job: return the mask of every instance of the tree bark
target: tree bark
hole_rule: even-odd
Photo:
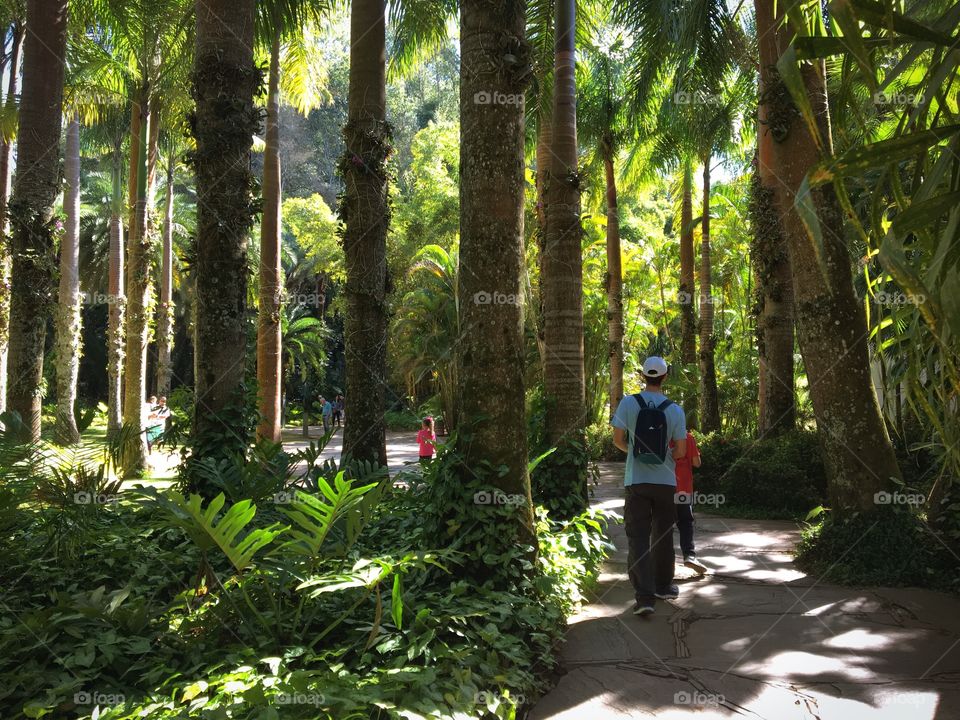
[[[515,540],[535,547],[532,501],[527,470],[528,456],[524,402],[523,278],[524,250],[524,81],[515,66],[504,63],[505,54],[522,59],[528,51],[525,41],[525,3],[509,1],[500,6],[481,0],[463,0],[460,5],[461,37],[460,132],[460,207],[461,229],[458,294],[461,335],[457,348],[457,385],[459,425],[469,427],[470,439],[462,445],[466,467],[501,466],[505,469],[489,478],[504,493],[524,497],[525,503],[513,506],[512,523],[501,527],[501,535],[507,545]]]
[[[678,299],[680,304],[681,334],[680,355],[682,364],[686,366],[693,365],[697,363],[696,346],[696,330],[695,301],[696,295],[694,241],[692,202],[693,185],[692,172],[692,163],[689,157],[684,160],[681,209],[680,250],[680,281]]]
[[[553,476],[548,486],[551,497],[566,498],[570,512],[586,505],[586,476],[582,453],[586,415],[583,346],[582,228],[580,222],[580,192],[578,168],[576,121],[575,46],[576,0],[557,0],[555,7],[555,60],[551,148],[552,156],[544,191],[547,198],[545,244],[542,260],[541,282],[544,312],[546,423],[547,440],[559,450],[550,463]]]
[[[757,162],[751,186],[750,214],[754,232],[751,255],[756,283],[754,310],[759,360],[758,385],[758,437],[775,436],[795,428],[796,413],[794,383],[794,339],[793,290],[790,264],[777,201],[778,182],[773,170],[773,140],[766,118],[769,108],[762,101],[758,108],[758,145]],[[774,42],[774,37],[766,36],[759,40],[761,45]]]
[[[607,266],[607,304],[609,369],[610,379],[610,417],[612,418],[623,395],[623,372],[624,368],[623,347],[623,287],[617,192],[612,149],[608,141],[603,147],[606,185],[606,211],[607,217],[606,240]]]
[[[247,244],[254,213],[250,156],[253,134],[259,130],[260,114],[254,104],[254,95],[263,80],[253,57],[255,10],[255,0],[196,0],[196,51],[192,79],[196,108],[191,120],[191,130],[196,142],[194,161],[197,191],[197,319],[195,335],[195,403],[193,447],[194,457],[223,457],[245,450],[251,432],[244,407],[244,379],[247,342]]]
[[[263,208],[261,224],[257,353],[257,372],[260,421],[257,431],[258,437],[276,443],[281,441],[281,322],[283,281],[281,259],[281,181],[279,107],[280,40],[278,35],[272,43],[268,88],[263,177]]]
[[[66,185],[63,204],[65,217],[65,227],[60,246],[60,277],[57,308],[55,313],[57,407],[54,434],[56,442],[63,445],[71,445],[80,441],[80,434],[76,423],[75,410],[81,346],[81,304],[79,275],[80,187],[80,131],[79,118],[75,115],[68,124],[65,149],[65,165]]]
[[[343,131],[346,148],[341,164],[344,192],[340,212],[344,227],[344,248],[346,260],[345,373],[345,417],[343,456],[358,461],[370,461],[386,466],[385,428],[383,418],[387,378],[386,359],[387,333],[387,293],[386,238],[389,216],[387,174],[385,164],[390,152],[390,130],[386,120],[385,75],[385,0],[353,0],[351,19],[351,56],[349,82],[348,119]]]
[[[174,333],[173,279],[172,275],[173,263],[173,237],[174,182],[176,165],[176,156],[172,152],[167,159],[165,186],[164,215],[162,231],[162,246],[160,292],[157,310],[157,377],[156,384],[158,396],[166,396],[170,390],[172,371],[171,357]]]
[[[126,293],[125,318],[124,385],[123,420],[131,434],[125,449],[123,467],[126,477],[135,477],[145,469],[147,450],[144,429],[143,405],[146,398],[146,372],[148,333],[148,309],[152,287],[150,272],[150,236],[147,225],[147,196],[150,125],[157,120],[150,107],[150,86],[144,83],[132,111],[131,125],[130,176],[128,187],[132,192],[129,198],[131,213],[127,246],[125,287]]]
[[[114,437],[122,426],[122,378],[124,362],[124,311],[125,301],[124,278],[124,259],[125,253],[123,229],[122,142],[117,142],[114,147],[112,161],[112,203],[110,225],[110,237],[108,271],[108,346],[107,361],[108,383],[108,408],[107,415],[108,437]]]
[[[832,509],[839,514],[875,510],[874,494],[891,486],[891,478],[900,478],[900,473],[881,413],[870,375],[866,323],[863,307],[854,294],[850,252],[845,239],[843,214],[832,184],[814,188],[812,198],[824,235],[821,260],[794,203],[803,178],[818,161],[833,154],[824,63],[806,63],[800,70],[823,144],[821,151],[776,71],[776,61],[792,38],[789,27],[777,35],[777,59],[763,58],[765,98],[775,102],[768,117],[774,132],[774,169],[781,185],[780,199],[794,283],[796,326],[828,475],[828,492]],[[756,0],[757,33],[774,33],[779,23],[770,0]]]
[[[546,351],[544,337],[543,281],[542,264],[545,244],[546,222],[546,207],[548,200],[545,192],[545,188],[551,162],[552,132],[552,108],[541,107],[537,123],[536,166],[537,170],[535,180],[537,226],[536,230],[537,304],[534,315],[537,346],[540,363],[540,376],[542,377],[546,363]]]
[[[715,365],[714,298],[712,294],[712,277],[710,222],[710,195],[711,189],[710,166],[709,154],[704,158],[703,179],[703,192],[701,232],[700,299],[700,420],[702,432],[708,433],[720,431],[721,425]]]
[[[12,142],[0,139],[0,412],[6,411],[7,385],[8,346],[9,344],[11,261],[9,232],[10,228],[7,210],[10,195],[11,175],[11,158]],[[8,107],[12,107],[18,92],[19,74],[19,64],[25,31],[23,23],[16,19],[12,26],[12,44],[9,62],[9,79],[5,102]]]
[[[8,373],[8,409],[17,412],[23,421],[25,440],[39,441],[41,426],[41,393],[46,325],[52,306],[57,277],[52,232],[53,209],[59,190],[59,165],[67,17],[67,0],[31,0],[27,5],[27,25],[30,29],[24,47],[23,89],[19,109],[17,170],[9,208],[12,221],[12,271]]]

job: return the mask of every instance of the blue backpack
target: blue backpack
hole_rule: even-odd
[[[665,460],[669,442],[669,431],[665,410],[674,403],[668,398],[656,406],[652,401],[648,404],[640,393],[632,395],[640,406],[636,421],[633,437],[632,450],[635,460],[644,464],[662,464]]]

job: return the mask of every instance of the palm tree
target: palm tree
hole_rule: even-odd
[[[57,442],[64,445],[79,443],[80,436],[75,417],[80,351],[81,316],[79,271],[80,229],[80,121],[75,111],[67,127],[65,154],[65,172],[67,185],[64,197],[65,228],[60,245],[60,279],[57,308],[55,315],[56,345],[57,408],[54,436]]]
[[[757,151],[751,185],[750,212],[754,236],[751,248],[751,256],[756,284],[755,297],[756,332],[759,364],[758,371],[758,437],[774,436],[793,429],[796,421],[796,401],[794,387],[794,324],[792,279],[788,253],[776,198],[779,184],[773,169],[773,130],[768,125],[766,104],[761,100],[758,109]],[[775,38],[769,34],[758,39],[760,44],[775,42]],[[761,72],[759,97],[764,98],[765,94]],[[769,58],[773,52],[764,49],[763,54]]]
[[[576,115],[575,51],[576,0],[557,0],[555,24],[556,42],[553,101],[551,124],[551,160],[544,188],[546,228],[542,258],[541,282],[543,306],[545,359],[544,384],[547,401],[546,430],[548,442],[561,450],[550,463],[555,475],[552,485],[558,497],[575,498],[570,511],[586,504],[586,477],[582,451],[585,420],[585,394],[583,348],[582,265],[579,178]]]
[[[345,350],[346,362],[345,414],[348,419],[344,429],[343,455],[386,465],[385,428],[383,418],[386,377],[387,311],[386,235],[388,218],[386,161],[391,151],[389,127],[386,120],[384,0],[354,0],[351,13],[351,41],[348,106],[348,119],[343,131],[346,149],[340,164],[344,185],[340,214],[344,227],[343,243],[346,261],[346,284]]]
[[[128,187],[130,208],[129,231],[126,244],[125,279],[125,315],[123,418],[124,424],[134,428],[142,428],[143,420],[142,410],[146,395],[146,355],[149,329],[147,322],[153,286],[150,272],[150,256],[152,252],[152,238],[148,226],[148,161],[151,126],[159,121],[156,114],[151,115],[151,99],[148,81],[144,80],[132,107]],[[144,433],[138,432],[128,445],[124,471],[134,476],[143,469],[146,459],[146,438]]]
[[[280,111],[282,68],[290,69],[291,60],[303,60],[309,53],[309,46],[304,40],[311,21],[317,20],[328,8],[325,0],[299,0],[299,2],[262,3],[258,30],[264,45],[269,45],[270,52],[262,191],[263,195],[260,247],[257,352],[257,377],[260,419],[256,436],[277,442],[281,440],[282,352],[280,318],[282,309],[283,275],[281,256],[282,194],[280,156]],[[317,80],[310,71],[297,68],[294,73],[302,79],[313,79],[296,89],[299,109],[306,113],[315,105]]]
[[[196,108],[189,122],[196,146],[193,164],[196,178],[197,200],[195,369],[196,375],[193,450],[196,456],[217,458],[246,448],[249,431],[241,407],[246,356],[247,242],[254,211],[249,161],[253,135],[258,130],[260,115],[253,102],[262,78],[254,63],[253,47],[256,3],[252,0],[196,0],[196,47],[192,80]]]
[[[173,342],[174,309],[173,302],[173,237],[174,215],[175,173],[180,159],[173,135],[167,138],[165,158],[164,207],[161,241],[161,268],[159,301],[157,305],[157,357],[156,380],[157,395],[164,396],[169,393],[172,375],[171,357]]]
[[[462,333],[457,350],[457,395],[460,401],[460,423],[470,426],[470,440],[464,447],[466,467],[479,467],[492,462],[504,468],[489,479],[504,492],[521,496],[527,500],[512,513],[513,525],[499,527],[504,541],[534,544],[532,504],[527,466],[526,418],[524,404],[523,279],[524,117],[522,95],[527,74],[521,51],[524,35],[524,1],[500,6],[479,0],[463,0],[460,4],[461,62],[460,232],[459,323]],[[503,37],[505,45],[488,43],[490,37]],[[496,98],[511,98],[515,102],[491,102]]]
[[[261,223],[257,352],[257,376],[259,399],[260,422],[257,429],[257,437],[279,443],[281,432],[281,334],[280,312],[282,307],[281,222],[281,174],[279,144],[279,115],[280,95],[279,82],[281,37],[277,31],[271,43],[267,104],[263,182],[263,213]]]
[[[696,353],[694,305],[694,229],[696,222],[692,214],[693,164],[698,161],[705,165],[705,180],[709,180],[709,164],[714,148],[718,143],[716,122],[707,123],[715,130],[704,132],[701,115],[726,86],[729,69],[740,54],[741,34],[726,5],[718,0],[695,0],[684,7],[682,14],[662,13],[659,4],[630,0],[616,7],[616,15],[635,35],[630,73],[633,116],[646,126],[648,117],[656,118],[656,126],[644,131],[654,134],[652,160],[655,166],[680,166],[682,170],[680,248],[681,360],[684,365],[692,364]],[[690,426],[702,423],[702,430],[719,429],[719,416],[713,358],[712,308],[708,308],[710,288],[701,285],[709,276],[709,217],[705,213],[700,220],[706,220],[706,246],[701,245],[700,392],[700,410],[707,410],[710,417],[696,418],[691,402],[686,403]],[[704,188],[704,210],[709,210],[709,181]],[[708,260],[705,274],[703,266],[704,254]],[[704,309],[709,317],[702,318]],[[706,339],[708,348],[701,347]]]
[[[623,395],[623,372],[624,368],[623,345],[623,287],[619,216],[616,183],[617,171],[615,164],[630,127],[627,119],[622,72],[623,52],[623,40],[619,36],[604,50],[594,47],[589,49],[587,83],[583,88],[577,115],[582,139],[594,148],[594,156],[602,164],[605,190],[606,220],[606,278],[609,373],[609,411],[611,419]]]
[[[694,299],[696,295],[694,236],[694,225],[692,205],[693,183],[693,170],[691,157],[688,153],[682,161],[681,211],[680,230],[680,266],[678,296],[680,307],[681,326],[680,357],[683,365],[688,366],[697,362],[696,347],[696,317]]]
[[[757,33],[776,35],[776,42],[761,46],[761,67],[768,99],[778,99],[767,108],[767,116],[775,126],[773,153],[775,173],[781,184],[779,199],[792,267],[797,333],[808,377],[809,388],[828,470],[829,492],[832,508],[839,513],[875,510],[874,495],[902,476],[880,411],[870,372],[865,315],[853,289],[850,251],[845,241],[844,215],[832,182],[804,190],[803,185],[808,174],[833,153],[825,66],[822,61],[806,62],[798,68],[785,53],[798,32],[793,25],[782,25],[783,11],[770,0],[756,0]],[[817,215],[821,238],[812,240],[797,205],[802,202]],[[790,70],[791,88],[775,69],[780,62],[780,71]],[[805,111],[810,122],[805,121],[800,111]]]
[[[415,282],[415,288],[404,296],[392,334],[398,349],[398,370],[404,377],[411,396],[425,378],[436,379],[435,387],[440,399],[444,425],[449,431],[456,428],[458,411],[456,365],[453,361],[458,340],[461,336],[458,318],[458,254],[456,250],[448,252],[436,245],[427,245],[420,249],[414,257],[408,276]]]
[[[9,207],[12,221],[12,273],[8,375],[8,408],[20,414],[27,440],[38,441],[40,437],[41,390],[46,323],[52,304],[55,268],[51,219],[58,191],[59,161],[67,19],[67,0],[30,0],[27,5],[27,24],[31,29],[25,40],[23,82],[19,115],[18,166]]]
[[[10,310],[9,284],[10,280],[9,226],[7,208],[10,191],[12,138],[4,136],[0,139],[0,413],[6,409],[7,387],[7,374]],[[6,45],[6,37],[8,30],[11,36],[11,46],[8,64],[8,84],[2,113],[6,116],[15,114],[20,72],[20,60],[25,31],[18,7],[16,15],[3,25],[4,49]],[[4,52],[3,59],[6,63],[6,56]]]

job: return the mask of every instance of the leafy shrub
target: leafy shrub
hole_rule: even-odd
[[[796,562],[802,569],[828,582],[859,585],[904,586],[915,585],[959,592],[960,586],[956,560],[946,548],[935,540],[920,516],[910,509],[895,505],[883,505],[868,513],[856,513],[842,518],[823,510],[814,523],[807,526],[797,547]]]
[[[719,512],[790,518],[802,518],[813,508],[823,503],[826,496],[826,477],[816,433],[798,430],[777,437],[759,440],[722,438],[716,435],[696,436],[702,459],[702,467],[694,471],[694,487],[697,492],[723,495],[725,502],[717,508]]]
[[[466,470],[451,446],[422,480],[397,488],[388,481],[348,480],[348,474],[377,475],[357,466],[324,478],[316,446],[289,460],[308,465],[305,480],[286,477],[288,462],[276,455],[252,453],[246,467],[218,467],[207,484],[230,490],[209,501],[168,490],[121,494],[118,501],[98,508],[96,542],[65,560],[56,554],[45,528],[57,508],[24,496],[8,510],[16,521],[0,524],[0,580],[13,615],[0,619],[0,700],[5,717],[156,718],[287,718],[514,717],[521,703],[543,690],[565,622],[606,553],[603,514],[587,513],[561,525],[538,512],[538,553],[503,532],[500,515],[509,508],[462,502],[483,486],[488,468]],[[254,502],[242,494],[262,495],[282,478],[283,495]],[[32,473],[29,457],[20,457],[18,468]],[[462,500],[451,512],[450,499]],[[10,483],[0,474],[0,489]],[[67,523],[65,534],[79,531]]]
[[[422,418],[409,409],[405,408],[400,410],[388,410],[384,415],[384,420],[387,430],[400,432],[405,431],[417,431],[420,427],[422,423]]]
[[[624,453],[613,444],[613,429],[607,420],[592,424],[586,428],[586,443],[589,459],[594,462],[607,461],[623,461],[625,457]]]

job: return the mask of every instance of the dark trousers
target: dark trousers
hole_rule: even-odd
[[[692,498],[690,502],[682,502],[676,504],[676,522],[679,534],[681,552],[684,557],[691,556],[695,556],[694,536],[694,522],[693,505]]]
[[[628,556],[628,573],[638,601],[654,601],[654,591],[668,589],[674,580],[674,556],[673,531],[676,515],[674,486],[643,483],[626,487],[624,518],[629,547]]]

